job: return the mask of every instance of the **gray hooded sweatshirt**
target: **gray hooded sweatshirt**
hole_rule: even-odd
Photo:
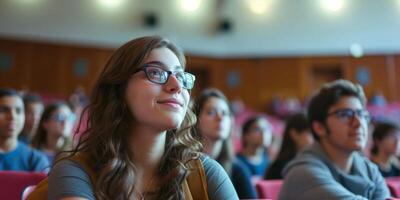
[[[353,152],[353,162],[349,174],[343,171],[333,165],[318,142],[308,149],[301,153],[283,169],[284,182],[279,197],[280,200],[314,200],[336,199],[345,200],[383,200],[391,196],[385,182],[376,165],[371,162],[364,156],[357,152]]]

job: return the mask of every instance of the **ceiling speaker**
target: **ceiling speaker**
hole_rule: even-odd
[[[227,19],[223,19],[219,21],[218,26],[218,31],[221,32],[227,33],[232,31],[233,27],[233,23],[229,20]]]
[[[146,27],[153,28],[158,26],[159,22],[159,20],[157,14],[153,13],[145,13],[143,17],[143,25]]]

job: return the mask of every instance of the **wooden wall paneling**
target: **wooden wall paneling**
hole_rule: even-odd
[[[30,75],[32,69],[31,65],[32,59],[32,44],[28,43],[13,41],[4,40],[0,40],[0,53],[4,55],[6,60],[11,59],[11,68],[8,70],[0,71],[0,87],[14,88],[18,90],[25,89],[29,89],[29,86],[32,81]]]
[[[317,87],[314,82],[315,82],[314,79],[312,72],[312,59],[309,57],[305,57],[301,58],[300,64],[303,78],[302,79],[306,81],[302,83],[302,87],[306,90],[302,92],[304,92],[305,96],[309,96],[313,95],[318,88]]]
[[[56,67],[59,68],[55,70],[58,75],[58,84],[57,91],[58,95],[62,96],[63,97],[68,97],[70,93],[68,85],[69,81],[70,83],[71,78],[69,75],[69,68],[68,64],[69,58],[72,52],[74,52],[74,51],[71,47],[67,46],[63,46],[57,45],[58,46],[54,47],[58,49],[57,58],[57,63]]]
[[[256,63],[254,60],[248,59],[227,59],[222,62],[214,69],[217,77],[215,85],[223,91],[224,91],[227,96],[230,100],[240,99],[247,105],[256,109],[259,108],[258,99],[258,86],[258,81],[255,77]],[[234,79],[238,79],[239,82],[235,86]]]
[[[231,98],[232,97],[228,94],[226,93],[228,92],[226,86],[226,71],[230,66],[231,65],[227,64],[226,60],[222,59],[220,60],[216,60],[212,59],[210,65],[209,64],[209,69],[211,73],[210,81],[211,83],[210,87],[214,87],[224,92],[225,96],[226,94],[228,98]]]
[[[186,69],[187,71],[192,73],[196,76],[195,85],[191,92],[192,98],[193,98],[200,94],[202,90],[206,89],[204,88],[212,87],[214,78],[213,67],[216,63],[216,61],[212,59],[203,58],[192,56],[188,56],[187,59],[187,64]]]
[[[96,59],[93,60],[93,64],[91,70],[89,74],[88,86],[89,92],[91,91],[93,86],[97,80],[100,74],[110,58],[114,51],[113,49],[100,49],[95,55]]]
[[[34,53],[33,55],[34,48],[34,44],[32,43],[28,43],[24,45],[24,50],[22,51],[20,56],[23,58],[21,59],[23,59],[21,68],[24,70],[20,73],[19,77],[22,78],[20,84],[22,89],[29,91],[30,91],[30,87],[33,83],[35,81],[32,76],[32,74],[34,69],[32,66],[32,64],[34,60]]]
[[[353,69],[352,71],[351,60],[354,58],[349,56],[343,56],[345,57],[341,57],[342,61],[341,64],[342,62],[342,69],[343,79],[345,79],[349,80],[354,81],[352,75],[352,73]]]
[[[227,98],[231,100],[232,99],[232,95],[229,92],[226,85],[226,73],[225,71],[230,67],[228,63],[224,60],[223,59],[221,60],[209,60],[211,61],[208,68],[212,77],[210,77],[210,87],[213,87],[218,89],[222,91],[227,97]]]
[[[318,90],[323,84],[342,78],[345,78],[343,72],[344,64],[342,59],[338,57],[322,57],[320,58],[313,58],[313,60],[310,67],[313,82],[312,84],[312,88],[310,88],[314,91]]]
[[[39,92],[45,94],[60,96],[60,97],[66,95],[63,91],[65,82],[65,77],[64,68],[66,68],[65,55],[68,54],[68,51],[60,46],[48,44],[34,44],[33,53],[33,58],[31,75],[32,80],[31,87],[33,91]]]
[[[197,93],[206,87],[215,87],[223,91],[230,100],[238,98],[242,99],[246,105],[260,111],[264,111],[269,100],[275,95],[285,98],[295,96],[302,99],[312,94],[324,83],[339,76],[357,82],[357,69],[363,66],[370,72],[370,82],[364,87],[368,97],[374,90],[381,90],[389,100],[400,100],[400,92],[397,91],[400,86],[400,55],[383,55],[365,56],[361,58],[355,58],[347,56],[325,56],[315,57],[311,56],[299,57],[251,58],[218,58],[187,55],[187,70],[199,73],[195,89],[192,94]],[[75,45],[55,44],[7,39],[0,39],[0,52],[12,55],[12,68],[8,71],[0,71],[0,87],[12,87],[18,89],[26,88],[38,92],[52,95],[67,96],[79,85],[83,85],[89,94],[94,83],[113,51],[112,49],[95,48]],[[83,77],[76,76],[73,71],[74,63],[82,58],[88,61],[87,75]],[[239,85],[232,85],[232,76],[239,79]]]
[[[79,87],[83,88],[86,93],[89,94],[102,69],[103,69],[108,59],[111,55],[112,51],[107,50],[87,48],[76,47],[69,48],[70,53],[66,60],[66,69],[65,73],[67,78],[65,91],[70,94],[74,91]]]
[[[394,87],[396,91],[396,95],[394,100],[396,101],[400,101],[400,90],[399,92],[400,88],[400,55],[395,55],[394,57],[395,75],[396,79],[395,82],[395,86],[392,87]]]
[[[89,86],[88,81],[89,83],[89,76],[92,72],[93,65],[93,57],[92,59],[93,52],[89,50],[82,48],[74,47],[69,48],[70,52],[67,60],[66,71],[66,75],[68,79],[66,86],[67,87],[65,91],[70,94],[78,87],[82,87],[86,91]]]
[[[301,96],[300,72],[299,63],[297,58],[269,58],[271,59],[266,59],[260,62],[259,69],[260,69],[257,73],[258,79],[260,83],[258,87],[260,88],[260,93],[258,98],[260,105],[263,105],[263,108],[266,109],[268,104],[270,103],[273,97],[277,97],[283,100],[290,98],[300,98]]]
[[[397,99],[398,94],[397,87],[396,87],[398,76],[396,76],[396,63],[395,56],[393,55],[387,55],[386,57],[385,55],[386,62],[386,66],[388,78],[388,94],[387,99],[391,100],[392,101],[398,101],[398,97]]]
[[[311,84],[309,68],[309,61],[303,57],[301,57],[298,59],[299,81],[299,86],[300,98],[305,99],[310,97],[311,93],[309,90],[309,88]]]
[[[392,95],[390,94],[388,78],[389,78],[388,73],[389,73],[387,63],[385,56],[365,56],[361,58],[349,58],[350,75],[349,79],[354,82],[358,82],[357,77],[357,71],[363,68],[369,70],[370,79],[369,83],[363,86],[366,96],[370,97],[374,91],[381,91],[385,97],[391,97]]]

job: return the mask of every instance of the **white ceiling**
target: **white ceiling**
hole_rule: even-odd
[[[34,40],[64,42],[107,47],[116,47],[135,37],[156,34],[165,36],[175,41],[184,48],[186,52],[192,54],[219,57],[244,56],[275,56],[300,55],[349,54],[350,44],[357,43],[362,46],[366,54],[400,53],[400,0],[345,0],[342,9],[337,12],[331,12],[324,10],[321,6],[321,0],[265,0],[270,6],[264,14],[258,15],[251,12],[248,5],[251,0],[202,0],[199,9],[190,13],[183,11],[180,4],[182,0],[121,0],[119,7],[109,8],[100,5],[98,0],[0,0],[0,37],[22,38]],[[144,27],[141,21],[142,17],[145,12],[155,12],[159,17],[159,26],[152,28]],[[215,29],[217,21],[222,18],[228,18],[233,24],[233,31],[226,33],[219,32]]]

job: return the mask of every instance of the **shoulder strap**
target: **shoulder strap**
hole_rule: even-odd
[[[35,189],[27,196],[26,200],[44,200],[48,199],[48,178],[46,178],[36,185]],[[66,159],[76,162],[83,167],[84,171],[88,174],[90,178],[92,183],[95,183],[96,177],[93,169],[88,163],[88,161],[85,155],[81,154],[77,154]]]
[[[47,200],[48,196],[48,178],[46,178],[37,184],[32,192],[30,192],[26,198],[26,200]]]
[[[205,173],[204,168],[200,159],[196,159],[192,161],[191,162],[189,166],[190,166],[191,170],[189,175],[184,183],[184,190],[186,190],[185,188],[185,184],[187,184],[187,189],[191,190],[189,191],[185,191],[185,193],[189,192],[190,193],[193,200],[208,200],[207,181]]]

